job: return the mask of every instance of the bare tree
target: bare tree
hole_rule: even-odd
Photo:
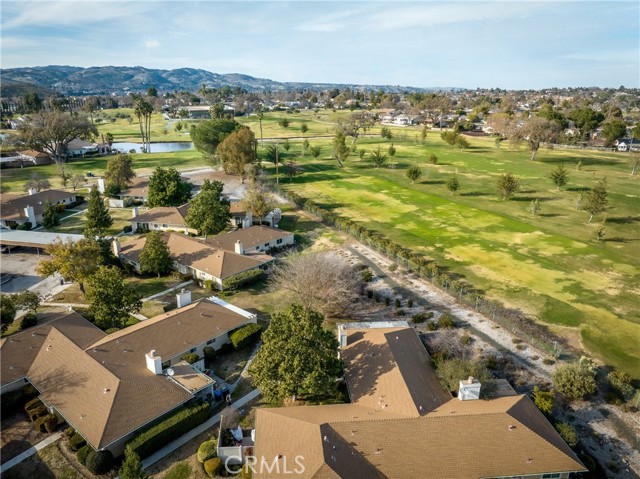
[[[347,261],[334,252],[326,251],[292,255],[276,267],[271,279],[271,287],[275,290],[283,290],[289,293],[290,298],[308,308],[321,312],[327,317],[340,317],[351,311],[359,293],[359,288],[361,279]]]

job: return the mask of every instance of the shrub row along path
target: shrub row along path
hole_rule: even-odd
[[[62,436],[62,430],[54,433],[42,441],[25,451],[0,466],[0,474],[4,473],[8,470],[30,457],[36,453],[40,450],[57,441]]]

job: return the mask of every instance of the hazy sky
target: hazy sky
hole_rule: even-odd
[[[199,1],[177,0],[170,2],[143,0],[128,2],[89,0],[71,2],[1,0],[1,64],[3,68],[54,64],[80,66],[124,65],[166,69],[185,67],[200,68],[219,73],[237,72],[280,81],[329,82],[431,86],[529,88],[560,86],[640,87],[640,5],[638,1],[603,2],[581,1],[436,2],[358,1]]]

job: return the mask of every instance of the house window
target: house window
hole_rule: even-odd
[[[196,348],[192,348],[190,351],[190,353],[195,353],[196,352]]]
[[[167,224],[163,224],[162,226],[163,228],[167,228],[169,226]]]
[[[278,239],[276,243],[278,244],[282,244],[283,240],[282,239]]]
[[[207,340],[206,344],[209,345],[214,343],[215,341],[215,339],[212,339],[208,341]]]
[[[269,247],[269,243],[265,243],[264,247],[267,248]]]

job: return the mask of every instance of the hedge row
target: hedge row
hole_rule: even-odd
[[[252,323],[242,327],[235,331],[230,334],[229,338],[235,349],[237,350],[241,349],[254,342],[259,336],[262,330],[260,326]]]
[[[58,425],[58,421],[57,417],[53,414],[48,414],[37,418],[35,422],[35,426],[37,430],[43,433],[51,433],[55,431]]]
[[[147,457],[158,450],[172,440],[187,432],[208,419],[210,415],[210,403],[204,403],[190,407],[184,407],[171,415],[145,430],[128,443],[126,447],[137,454],[141,459]]]
[[[528,342],[552,354],[557,354],[557,344],[562,344],[565,350],[572,350],[566,341],[549,331],[547,327],[535,321],[535,319],[524,315],[521,311],[509,308],[497,301],[486,299],[483,291],[474,287],[460,276],[437,264],[420,253],[414,252],[402,246],[376,231],[371,230],[349,218],[345,218],[317,203],[292,192],[271,185],[280,193],[301,208],[321,218],[323,222],[354,237],[377,251],[407,268],[410,272],[430,281],[436,286],[459,297],[460,301],[491,317],[497,323],[521,337],[525,338]]]
[[[252,270],[239,273],[224,279],[222,282],[222,286],[223,290],[236,290],[248,285],[253,284],[261,280],[265,277],[265,272],[260,269],[256,269]]]

